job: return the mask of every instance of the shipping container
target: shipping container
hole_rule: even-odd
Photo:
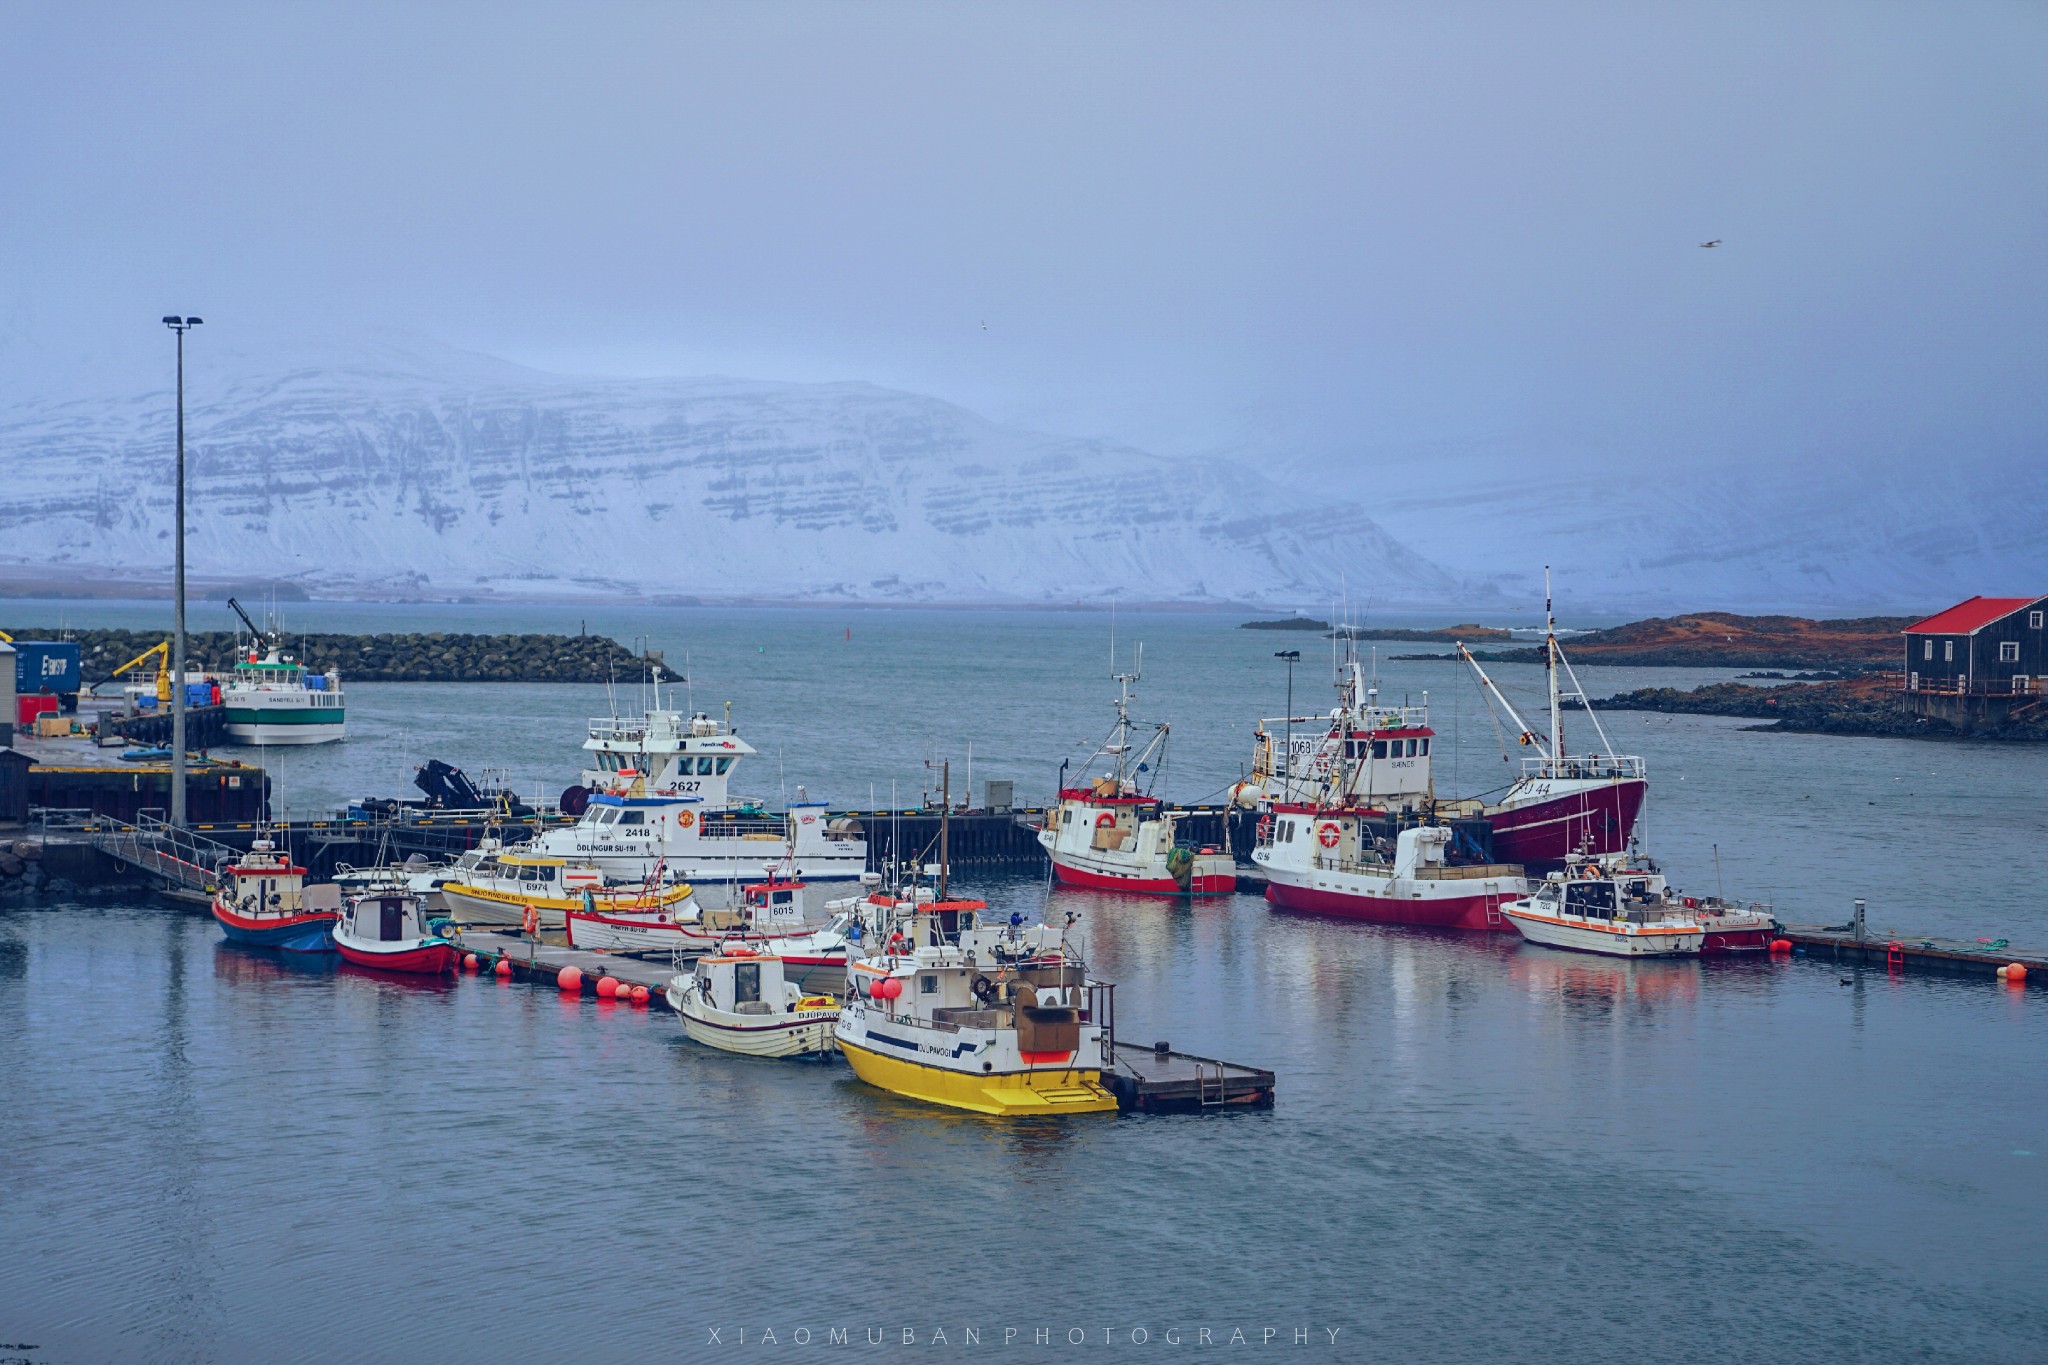
[[[74,705],[81,683],[80,646],[75,642],[16,641],[15,646],[15,691],[23,697],[47,693],[67,699],[67,709]]]
[[[24,730],[31,729],[40,715],[55,714],[58,710],[58,700],[52,696],[40,696],[22,695],[17,698],[16,724]]]

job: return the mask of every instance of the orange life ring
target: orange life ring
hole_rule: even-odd
[[[1271,834],[1273,822],[1271,816],[1262,816],[1257,825],[1256,836],[1261,841],[1267,840]]]
[[[1098,816],[1095,823],[1097,828],[1105,828],[1114,826],[1116,819],[1113,813],[1105,811]]]
[[[522,930],[529,935],[536,935],[539,927],[539,916],[535,906],[529,904],[524,907],[522,918]]]
[[[1318,843],[1325,848],[1334,848],[1340,840],[1342,831],[1339,825],[1334,822],[1325,822],[1318,827]]]
[[[696,823],[696,817],[693,812],[686,810],[677,815],[678,828],[689,829]]]

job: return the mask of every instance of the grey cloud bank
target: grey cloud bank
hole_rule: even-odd
[[[0,414],[17,441],[44,430],[52,400],[155,396],[168,379],[157,314],[203,312],[196,382],[217,400],[264,365],[207,373],[256,340],[296,336],[349,353],[371,326],[396,325],[550,372],[872,384],[936,396],[1019,428],[1103,442],[1242,483],[1241,502],[1284,521],[1317,504],[1350,503],[1412,556],[1477,591],[1524,593],[1545,558],[1644,605],[1920,605],[1958,592],[2030,589],[2048,561],[2042,524],[2048,245],[2048,14],[2020,6],[612,6],[103,8],[14,13],[0,167],[12,192],[0,214]],[[1355,560],[1330,536],[1327,585],[1398,575],[1364,528]],[[1106,555],[1097,581],[1164,569]],[[365,431],[392,396],[372,385],[361,395]],[[123,416],[104,440],[140,440]]]

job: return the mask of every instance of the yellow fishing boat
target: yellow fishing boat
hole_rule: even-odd
[[[666,916],[671,919],[698,918],[691,887],[685,884],[608,886],[600,870],[590,863],[573,863],[563,858],[504,852],[488,860],[458,881],[442,885],[441,893],[450,916],[461,923],[521,925],[527,907],[534,907],[542,928],[563,928],[569,911],[585,909],[586,893],[598,913]]]
[[[874,897],[899,912],[876,928],[873,954],[849,965],[847,990],[836,1031],[839,1048],[861,1081],[921,1101],[994,1116],[1115,1111],[1118,1102],[1101,1080],[1113,986],[1088,980],[1084,965],[1063,938],[1048,945],[1041,931],[988,923],[985,901],[927,899]]]

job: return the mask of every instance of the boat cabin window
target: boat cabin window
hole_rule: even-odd
[[[522,882],[538,882],[540,878],[540,868],[529,866],[520,868],[518,879]]]
[[[637,810],[629,810],[621,813],[619,823],[626,825],[644,825],[644,812]]]
[[[552,866],[547,866],[539,869],[540,873],[540,881],[550,883],[555,882],[558,869]]]
[[[1073,811],[1071,809],[1062,810],[1061,821],[1062,824],[1071,824]]]
[[[734,1003],[757,1001],[761,999],[760,990],[760,963],[737,963],[734,974]]]
[[[729,757],[720,757],[715,760],[715,773],[722,776],[728,771],[734,759]]]
[[[919,988],[921,994],[930,994],[937,993],[939,989],[938,977],[934,974],[924,974],[919,977]]]
[[[1419,741],[1419,754],[1426,757],[1430,751],[1430,741],[1427,737]]]
[[[1378,759],[1385,759],[1388,755],[1388,741],[1381,740],[1373,742],[1373,758]]]
[[[1609,881],[1572,881],[1566,885],[1566,909],[1573,913],[1592,918],[1613,918],[1615,906],[1614,887]]]

